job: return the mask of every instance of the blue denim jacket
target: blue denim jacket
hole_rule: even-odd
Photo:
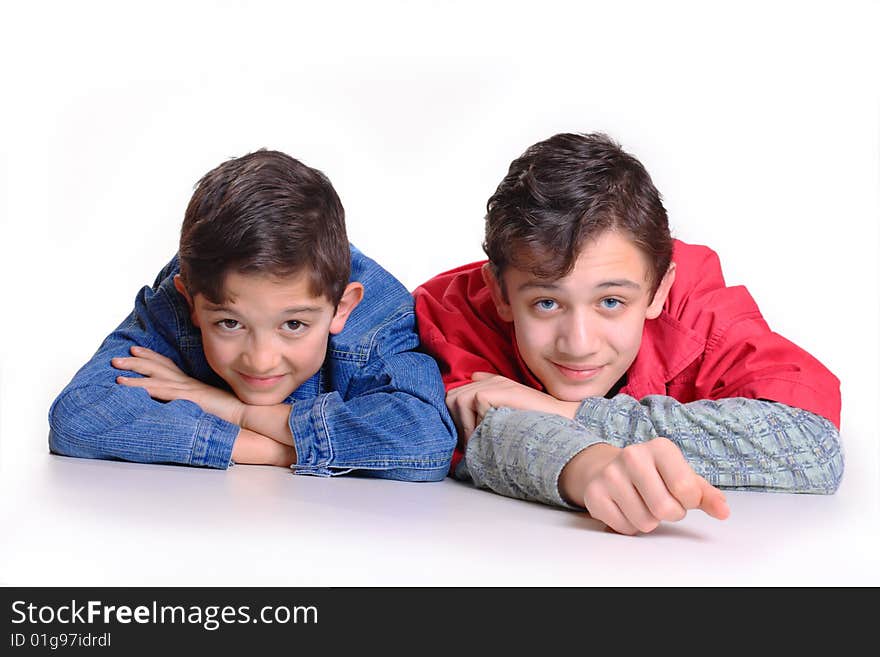
[[[287,397],[292,409],[289,420],[299,461],[293,467],[297,473],[327,476],[355,471],[378,477],[408,480],[440,480],[446,475],[455,443],[455,429],[445,404],[445,392],[438,368],[432,357],[419,352],[412,297],[402,283],[352,246],[352,280],[364,284],[364,299],[354,310],[341,333],[331,336],[323,368]],[[177,255],[159,274],[152,288],[144,287],[137,296],[134,310],[106,340],[55,400],[49,412],[49,444],[51,452],[70,456],[225,468],[230,465],[232,448],[240,427],[203,411],[188,400],[154,401],[144,389],[118,385],[114,380],[121,372],[110,365],[111,357],[127,356],[132,345],[144,346],[171,358],[187,375],[228,391],[228,385],[210,368],[204,356],[200,331],[192,324],[186,300],[175,290],[172,277],[180,271]]]

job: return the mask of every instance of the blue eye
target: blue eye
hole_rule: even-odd
[[[537,301],[534,305],[540,310],[545,311],[552,311],[557,307],[557,303],[551,299],[542,299]]]
[[[611,310],[615,309],[622,305],[622,303],[620,300],[613,298],[606,298],[601,301],[602,307],[606,309]]]

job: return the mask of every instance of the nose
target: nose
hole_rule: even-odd
[[[275,345],[275,341],[271,336],[258,333],[256,333],[251,336],[248,347],[242,355],[242,359],[250,374],[256,376],[274,373],[280,360],[280,352]]]
[[[556,342],[556,348],[559,353],[574,360],[585,360],[599,351],[601,341],[598,323],[591,317],[589,312],[582,310],[575,310],[566,313],[563,319],[558,326],[559,330]]]

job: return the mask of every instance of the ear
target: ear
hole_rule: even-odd
[[[482,267],[481,271],[484,282],[489,290],[497,312],[503,321],[513,322],[513,315],[511,307],[507,300],[502,288],[502,282],[496,277],[494,268],[487,262]]]
[[[195,312],[195,308],[193,299],[187,290],[180,275],[175,275],[173,280],[175,288],[185,299],[189,308],[191,320],[194,326],[199,327],[199,324],[197,316]]]
[[[358,282],[352,282],[347,285],[344,291],[330,325],[329,332],[336,335],[342,331],[350,314],[362,300],[364,295],[364,286]]]
[[[675,274],[676,266],[675,262],[671,262],[669,267],[660,283],[646,312],[646,319],[654,319],[660,315],[675,279]]]

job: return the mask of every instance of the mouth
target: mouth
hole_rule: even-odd
[[[264,388],[271,388],[283,379],[285,375],[261,376],[253,376],[247,375],[239,371],[238,374],[243,381],[250,387],[259,389]]]
[[[562,376],[567,379],[576,382],[581,382],[590,380],[597,376],[601,371],[604,366],[595,366],[583,365],[567,366],[551,361],[553,365]]]

